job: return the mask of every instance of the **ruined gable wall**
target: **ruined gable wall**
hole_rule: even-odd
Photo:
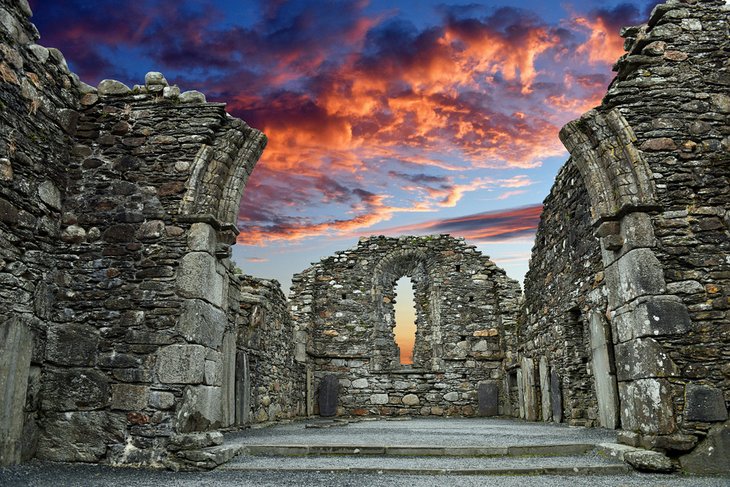
[[[246,412],[244,423],[265,422],[291,418],[306,415],[306,373],[305,364],[295,358],[294,324],[289,311],[289,305],[277,281],[257,278],[250,276],[240,276],[241,291],[240,314],[238,325],[238,351],[244,355],[239,360],[239,364],[243,364],[249,379],[240,385],[246,388],[250,406]],[[242,383],[247,378],[241,377]]]
[[[504,329],[514,327],[520,288],[487,258],[460,240],[442,235],[429,237],[374,237],[361,239],[357,247],[326,258],[293,279],[291,307],[299,330],[306,330],[309,337],[307,350],[314,370],[315,387],[319,387],[326,375],[336,375],[340,385],[339,414],[475,415],[477,407],[477,390],[481,382],[491,384],[496,395],[501,388]],[[417,318],[416,346],[413,367],[400,366],[393,334],[393,284],[404,275],[412,276],[414,284]]]

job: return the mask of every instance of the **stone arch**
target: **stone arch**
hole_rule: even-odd
[[[655,189],[651,177],[651,171],[640,150],[635,146],[636,136],[626,120],[616,108],[603,113],[596,110],[589,111],[580,118],[565,125],[560,132],[560,139],[570,153],[584,179],[591,202],[592,215],[596,221],[612,220],[630,211],[645,210],[656,207]]]
[[[372,279],[371,295],[373,304],[373,342],[375,346],[371,365],[374,370],[384,370],[401,367],[398,358],[398,351],[393,337],[394,316],[392,299],[394,286],[397,280],[404,276],[410,277],[413,283],[415,304],[417,316],[416,323],[417,328],[414,349],[413,368],[431,368],[435,353],[439,351],[438,342],[432,339],[439,335],[437,331],[438,300],[429,298],[433,294],[432,263],[426,253],[418,249],[402,249],[391,252],[381,259],[375,267]]]
[[[656,244],[650,213],[659,209],[650,167],[635,144],[637,139],[631,127],[618,110],[613,109],[605,112],[591,110],[578,120],[569,123],[560,131],[560,136],[582,176],[589,196],[596,235],[599,239],[608,295],[608,313],[614,333],[609,351],[615,356],[621,428],[649,435],[672,434],[676,429],[668,378],[676,374],[677,367],[655,337],[685,333],[690,328],[687,308],[674,296],[667,296],[663,268],[654,251]],[[608,418],[607,425],[619,423],[619,418]]]
[[[185,185],[186,191],[181,202],[180,213],[183,217],[215,219],[220,225],[235,225],[240,201],[247,181],[267,142],[267,136],[239,120],[230,120],[225,132],[217,138],[214,145],[202,145],[195,157],[191,169],[191,174]]]

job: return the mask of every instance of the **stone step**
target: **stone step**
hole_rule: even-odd
[[[621,462],[594,454],[579,455],[512,457],[508,456],[492,457],[421,456],[353,455],[335,456],[331,455],[287,456],[264,456],[243,454],[237,457],[227,464],[220,466],[218,470],[233,471],[256,471],[358,473],[427,475],[527,475],[548,474],[557,475],[616,474],[629,472],[630,468]]]
[[[465,447],[440,446],[404,445],[341,445],[337,444],[323,445],[298,445],[261,444],[243,446],[240,452],[254,456],[296,456],[319,455],[372,455],[472,457],[531,456],[568,456],[585,454],[595,449],[597,445],[589,444],[529,445],[498,447],[477,447],[473,446]]]

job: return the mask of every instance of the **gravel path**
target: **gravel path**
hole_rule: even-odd
[[[190,486],[211,487],[234,486],[274,487],[291,486],[364,487],[481,487],[488,486],[511,487],[548,487],[564,485],[574,487],[657,486],[666,487],[727,487],[730,483],[729,478],[693,477],[635,474],[600,476],[501,476],[487,477],[438,475],[434,476],[356,474],[336,474],[216,471],[201,473],[180,473],[123,468],[113,468],[94,465],[73,465],[32,462],[26,465],[0,470],[0,486],[7,487],[166,487]]]

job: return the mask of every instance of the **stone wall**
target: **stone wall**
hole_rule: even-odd
[[[56,50],[44,48],[33,43],[39,36],[28,19],[30,10],[26,1],[3,1],[0,5],[0,354],[0,394],[4,407],[0,409],[0,466],[33,456],[38,439],[37,421],[40,404],[40,366],[44,361],[46,333],[53,320],[50,287],[54,284],[55,251],[61,231],[62,198],[67,180],[65,169],[69,165],[74,112],[83,84],[69,72],[62,55]]]
[[[600,425],[622,428],[622,441],[682,455],[709,434],[709,438],[693,454],[682,457],[682,464],[697,471],[715,448],[727,453],[727,428],[712,426],[727,420],[730,397],[728,288],[730,275],[730,128],[728,124],[730,78],[728,20],[729,8],[725,1],[669,2],[656,7],[646,25],[623,29],[627,54],[615,65],[618,73],[601,106],[566,126],[560,136],[572,155],[547,202],[525,288],[527,296],[527,325],[520,345],[522,366],[534,367],[527,358],[546,357],[571,395],[575,393],[570,364],[556,361],[554,348],[533,338],[539,333],[568,335],[568,325],[574,318],[582,322],[583,337],[571,341],[586,362],[588,393],[576,398],[580,416]],[[574,253],[584,264],[557,273],[544,263],[562,240],[562,253]],[[555,214],[570,214],[591,211],[576,227],[581,238],[571,241],[572,228],[553,224]],[[547,316],[535,310],[550,303],[565,303],[573,309],[573,318],[548,311]],[[575,420],[571,398],[563,406],[567,418]],[[574,187],[579,200],[559,194],[565,187]],[[542,381],[534,380],[525,386],[541,389]],[[535,405],[527,396],[522,401],[527,410]],[[544,283],[553,280],[558,282],[545,290]],[[588,237],[588,225],[593,226],[593,238]]]
[[[294,324],[289,311],[289,305],[277,281],[261,279],[250,276],[241,276],[240,281],[241,288],[240,315],[238,326],[238,338],[239,362],[246,365],[238,369],[246,372],[248,379],[242,377],[248,407],[241,403],[245,416],[244,423],[273,421],[306,415],[306,368],[303,362],[295,360]]]
[[[573,161],[569,160],[559,173],[549,195],[546,199],[531,258],[530,268],[526,276],[524,318],[518,333],[518,355],[506,366],[516,371],[515,367],[519,367],[523,392],[532,389],[533,393],[524,395],[531,400],[523,406],[520,416],[532,420],[567,422],[572,425],[593,426],[598,424],[598,407],[594,390],[590,341],[589,319],[592,314],[605,314],[606,304],[604,281],[599,242],[593,234],[588,198],[583,180]],[[527,368],[532,368],[532,381],[525,384]],[[540,376],[541,359],[543,381]]]
[[[478,394],[482,388],[482,404],[491,403],[491,414],[496,414],[505,408],[506,398],[502,385],[502,369],[504,330],[513,328],[517,315],[520,292],[518,284],[510,279],[486,257],[460,239],[441,236],[387,238],[382,236],[361,239],[356,248],[336,253],[293,278],[291,306],[300,340],[306,331],[306,348],[314,378],[314,386],[323,398],[329,394],[339,394],[333,413],[364,415],[476,415],[479,407]],[[401,276],[410,276],[414,284],[417,328],[412,366],[402,366],[393,334],[394,320],[394,284]],[[328,393],[322,387],[333,387]]]
[[[3,307],[0,333],[4,338],[3,362],[0,368],[3,407],[1,452],[3,465],[35,455],[50,460],[157,464],[196,463],[198,457],[186,449],[217,441],[213,435],[191,442],[184,435],[235,425],[236,317],[228,309],[240,307],[240,288],[230,260],[230,246],[239,232],[234,225],[243,188],[267,140],[261,133],[226,114],[224,104],[208,103],[200,92],[182,92],[157,73],[149,73],[144,84],[131,89],[116,81],[104,80],[96,89],[84,84],[68,71],[60,52],[32,43],[37,39],[27,3],[3,0],[0,4],[0,121],[0,176],[3,180],[0,195],[0,297]]]

